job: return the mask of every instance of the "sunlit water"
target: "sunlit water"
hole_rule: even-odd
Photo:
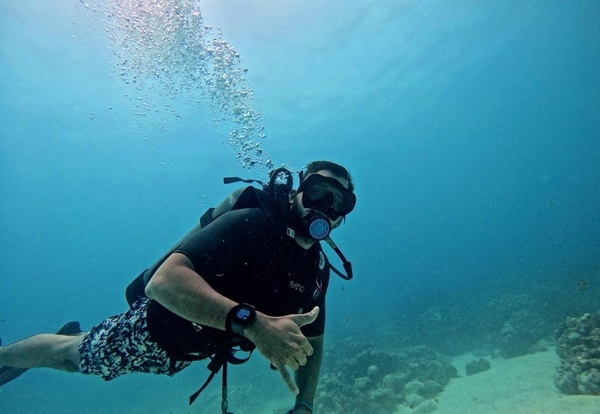
[[[507,298],[540,305],[536,318],[551,328],[558,318],[600,309],[600,119],[597,115],[600,104],[600,11],[597,2],[509,1],[493,4],[464,1],[262,1],[77,1],[0,1],[0,194],[0,336],[5,344],[34,333],[54,331],[68,320],[80,320],[84,329],[125,309],[124,287],[194,224],[205,209],[216,204],[233,189],[221,185],[223,175],[265,179],[267,167],[286,163],[296,170],[312,159],[328,158],[348,166],[357,182],[358,207],[332,237],[354,264],[354,281],[332,280],[328,298],[328,350],[323,372],[335,368],[337,352],[347,341],[392,349],[421,342],[451,355],[487,345],[473,323]],[[204,363],[197,363],[174,378],[132,375],[106,383],[98,379],[43,370],[33,371],[0,389],[1,413],[219,413],[220,393],[218,377],[190,409],[186,400],[209,375]],[[248,364],[230,369],[230,409],[237,414],[282,412],[293,402],[279,378],[257,354]],[[448,344],[449,324],[462,329]],[[434,315],[441,324],[425,323]]]

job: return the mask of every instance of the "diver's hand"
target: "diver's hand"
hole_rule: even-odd
[[[316,306],[309,313],[288,315],[281,317],[272,317],[259,312],[254,322],[244,330],[244,335],[255,344],[257,348],[279,372],[283,380],[293,394],[297,395],[299,391],[287,367],[296,370],[307,363],[307,357],[313,355],[313,349],[306,337],[302,334],[300,327],[314,322],[318,315],[320,309]]]

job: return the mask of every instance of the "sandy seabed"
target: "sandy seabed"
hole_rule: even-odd
[[[600,396],[571,396],[562,394],[553,384],[554,369],[559,365],[559,359],[553,348],[544,352],[508,359],[497,358],[491,360],[491,370],[466,377],[464,367],[467,362],[477,358],[472,355],[464,355],[454,359],[453,363],[459,371],[461,377],[452,380],[437,398],[437,408],[433,414],[560,414],[568,413],[587,414],[600,414]],[[413,409],[403,406],[395,414],[419,413],[418,407]]]

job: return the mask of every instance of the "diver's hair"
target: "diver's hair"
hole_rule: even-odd
[[[311,174],[324,170],[330,171],[332,173],[337,176],[345,179],[348,183],[348,188],[350,191],[354,191],[354,184],[350,172],[344,167],[340,165],[330,161],[321,160],[323,161],[313,161],[308,164],[304,169],[302,177],[304,178]]]

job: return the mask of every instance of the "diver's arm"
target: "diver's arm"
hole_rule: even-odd
[[[227,314],[237,303],[214,290],[194,269],[192,262],[185,254],[174,253],[169,256],[152,277],[146,287],[146,295],[177,315],[190,321],[222,330],[226,329]],[[300,327],[313,322],[318,316],[319,308],[315,307],[312,311],[302,314],[295,314],[278,317],[273,317],[257,311],[255,321],[244,330],[244,334],[279,372],[290,391],[297,395],[298,389],[286,367],[296,370],[307,361],[307,356],[314,354],[311,344],[301,332]]]
[[[324,335],[307,338],[312,346],[314,351],[312,356],[308,357],[306,365],[299,367],[295,374],[295,378],[299,391],[299,393],[296,398],[296,405],[294,413],[303,413],[309,411],[302,411],[302,405],[298,402],[303,402],[308,404],[312,407],[313,405],[319,378],[320,368],[322,362]]]
[[[238,303],[218,293],[195,271],[192,263],[188,257],[179,253],[172,253],[158,269],[146,286],[145,293],[151,299],[155,300],[172,312],[185,319],[204,325],[213,327],[222,330],[226,330],[225,323],[228,312]]]

